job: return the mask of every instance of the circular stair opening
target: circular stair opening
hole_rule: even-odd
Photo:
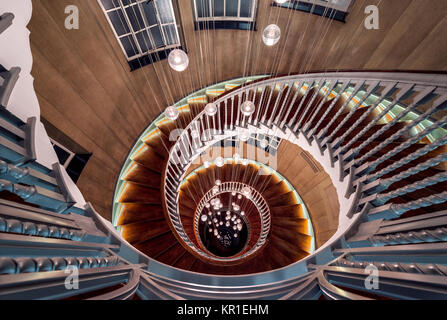
[[[207,217],[207,220],[203,219],[200,220],[199,229],[199,234],[200,240],[204,248],[215,256],[222,257],[232,257],[244,250],[248,242],[249,236],[249,223],[241,213],[241,211],[237,212],[230,207],[224,207],[216,211],[211,209],[207,212],[203,212],[202,217]]]

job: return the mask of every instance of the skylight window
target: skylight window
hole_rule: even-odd
[[[130,65],[132,70],[147,64],[152,63],[152,61],[166,58],[169,51],[175,48],[182,47],[172,0],[97,0],[104,12],[125,55]]]
[[[247,30],[251,29],[255,20],[257,4],[257,0],[195,0],[193,1],[196,26],[201,29],[212,28],[241,29],[245,29]]]
[[[272,6],[278,6],[282,7],[310,13],[322,16],[343,22],[345,22],[347,16],[350,8],[352,4],[353,0],[291,0],[281,4],[272,1]]]

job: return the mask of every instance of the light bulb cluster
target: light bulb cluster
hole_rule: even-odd
[[[234,238],[238,238],[240,233],[243,228],[243,222],[236,214],[232,214],[232,212],[227,210],[225,214],[219,211],[219,212],[209,215],[203,214],[201,217],[202,222],[207,223],[208,232],[218,239],[221,239],[222,235],[219,230],[220,227],[224,226],[228,229],[232,230]]]
[[[235,191],[231,191],[232,200],[230,208],[226,211],[224,211],[222,201],[218,196],[213,197],[209,202],[205,203],[205,212],[200,217],[201,222],[205,224],[209,234],[211,234],[222,243],[222,241],[232,241],[227,239],[228,229],[234,238],[238,238],[243,228],[243,222],[241,218],[246,215],[245,214],[240,205],[235,201],[240,200],[244,197],[250,198],[252,191],[250,187],[246,186],[239,192]],[[215,194],[219,193],[220,187],[222,184],[222,180],[216,179],[215,185],[212,189],[212,193]],[[224,229],[220,229],[220,227],[225,227]]]

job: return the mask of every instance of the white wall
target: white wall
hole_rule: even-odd
[[[7,12],[13,13],[15,17],[11,26],[6,29],[0,36],[0,64],[8,70],[12,67],[20,67],[21,71],[17,82],[10,97],[7,107],[8,110],[23,121],[26,122],[29,117],[37,117],[36,134],[36,155],[38,163],[52,170],[52,165],[59,162],[45,129],[43,125],[40,121],[40,109],[37,97],[33,85],[34,79],[31,75],[33,60],[30,45],[29,37],[30,33],[27,27],[32,15],[32,4],[31,0],[0,0],[0,15]],[[63,168],[64,174],[64,179],[69,180],[68,185],[72,194],[78,202],[77,204],[82,207],[85,205],[85,201],[76,185],[71,180]]]
[[[24,121],[31,116],[36,116],[39,120],[40,114],[40,109],[33,85],[34,80],[30,73],[33,61],[30,46],[29,36],[30,32],[26,27],[31,17],[32,11],[32,5],[31,0],[0,0],[0,15],[9,11],[14,14],[13,24],[0,35],[0,64],[9,70],[11,67],[18,66],[22,69],[18,80],[12,93],[8,104],[7,109],[13,113]]]

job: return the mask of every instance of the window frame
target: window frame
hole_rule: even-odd
[[[251,13],[251,17],[240,17],[241,5],[241,0],[238,0],[238,11],[237,16],[225,16],[226,10],[226,0],[218,0],[219,1],[223,1],[224,16],[214,16],[214,8],[212,5],[214,0],[193,0],[194,18],[196,23],[207,22],[224,21],[239,22],[243,22],[254,23],[256,16],[258,4],[258,0],[252,0],[254,5]],[[197,1],[209,1],[209,8],[211,8],[210,12],[211,12],[213,16],[205,17],[199,17],[197,7]]]
[[[282,4],[279,4],[275,2],[272,2],[271,6],[286,9],[290,9],[317,15],[332,19],[338,21],[342,22],[346,22],[346,18],[355,0],[345,0],[345,2],[339,4],[331,2],[333,1],[331,0],[290,0]],[[303,10],[299,8],[299,4],[306,5],[311,5],[314,9],[307,10]],[[327,8],[326,14],[322,13],[318,13],[316,9],[322,10]],[[335,14],[333,17],[332,15],[335,10]],[[291,7],[290,5],[291,1],[293,1]]]
[[[71,161],[76,155],[75,153],[70,150],[60,143],[55,140],[51,138],[50,137],[50,141],[53,147],[54,145],[58,146],[61,149],[69,154],[69,157],[65,160],[64,164],[60,164],[66,169],[67,168]]]
[[[131,2],[127,5],[124,5],[122,0],[112,0],[119,3],[118,7],[110,9],[105,8],[101,0],[96,0],[101,8],[124,55],[129,63],[132,61],[163,51],[182,47],[181,39],[180,37],[179,26],[172,1],[169,1],[172,15],[174,21],[169,23],[162,23],[156,2],[159,0],[153,0],[156,17],[158,23],[156,24],[150,25],[145,14],[140,5],[148,0],[135,0],[135,2]],[[159,26],[162,37],[163,43],[167,44],[165,31],[163,26],[175,25],[175,34],[177,42],[173,44],[156,48],[155,41],[152,36],[151,27]],[[121,10],[130,32],[120,35],[118,35],[108,13]],[[134,30],[127,13],[125,9],[137,6],[141,14],[144,24],[143,28],[136,31]],[[156,49],[143,51],[137,37],[137,33],[144,32],[145,30],[151,42],[151,46]],[[130,35],[136,45],[136,49],[132,44],[133,49],[138,52],[137,54],[129,57],[121,41],[121,38],[129,37]]]

